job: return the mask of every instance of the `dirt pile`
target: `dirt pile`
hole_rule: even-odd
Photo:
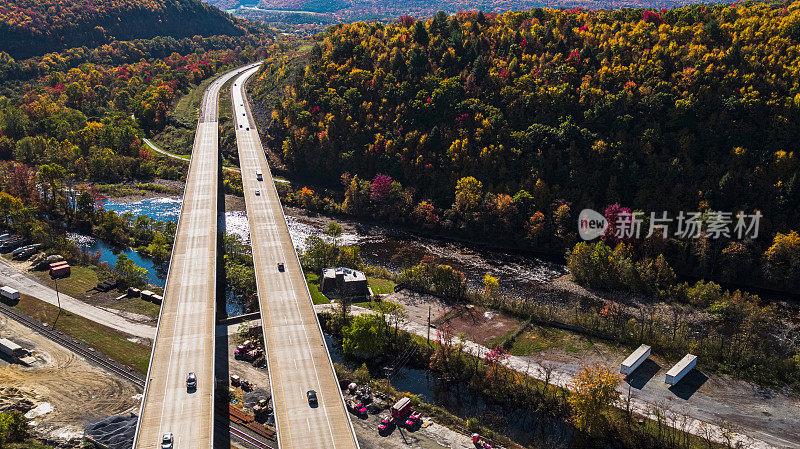
[[[11,412],[16,411],[24,414],[36,407],[37,403],[36,394],[30,391],[10,386],[2,386],[0,389],[0,412]]]
[[[86,425],[85,435],[105,445],[111,449],[130,449],[133,445],[137,421],[137,416],[132,413],[128,415],[117,415],[102,419]]]

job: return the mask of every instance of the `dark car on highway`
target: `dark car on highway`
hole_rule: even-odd
[[[318,403],[317,395],[315,390],[310,390],[308,391],[307,392],[307,396],[308,402],[310,406],[316,406]]]

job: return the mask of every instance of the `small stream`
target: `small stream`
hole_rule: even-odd
[[[147,280],[150,284],[163,288],[165,284],[167,274],[168,264],[162,264],[156,263],[153,259],[140,255],[136,250],[120,248],[100,239],[76,233],[70,233],[66,237],[85,252],[93,253],[100,251],[100,261],[108,263],[113,268],[116,263],[118,255],[122,253],[129,257],[137,265],[148,270]]]
[[[469,390],[467,385],[462,383],[448,383],[429,370],[416,368],[403,365],[395,369],[390,380],[391,386],[397,390],[417,395],[426,402],[439,406],[463,419],[477,418],[481,424],[487,425],[520,443],[525,444],[533,439],[549,438],[553,448],[569,447],[571,428],[559,420],[550,420],[538,415],[537,411],[518,409],[498,404],[481,393]],[[342,364],[351,369],[356,369],[362,363],[343,356],[341,342],[325,333],[325,339],[333,362]],[[369,367],[373,378],[385,378],[381,366]]]

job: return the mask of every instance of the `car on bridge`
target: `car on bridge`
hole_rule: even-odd
[[[187,390],[195,390],[197,387],[197,381],[196,376],[194,372],[190,372],[187,376],[186,381]]]
[[[164,449],[172,449],[173,447],[173,443],[174,439],[172,433],[165,433],[162,437],[161,448]]]
[[[318,403],[317,394],[315,390],[308,390],[307,393],[307,398],[309,405],[313,407],[314,406],[318,405]]]

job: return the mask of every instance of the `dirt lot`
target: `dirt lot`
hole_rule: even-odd
[[[461,449],[474,448],[469,438],[438,424],[431,422],[423,428],[417,427],[411,430],[402,429],[395,427],[389,432],[383,435],[378,433],[377,427],[384,416],[389,416],[387,411],[374,415],[370,414],[360,417],[350,414],[351,421],[354,427],[359,444],[362,449],[403,449],[407,448],[432,449]]]
[[[138,410],[141,391],[132,384],[104,371],[63,347],[54,343],[20,324],[0,315],[0,337],[10,338],[22,346],[33,351],[37,361],[31,368],[16,364],[0,363],[0,410],[15,409],[25,412],[31,420],[32,430],[38,437],[49,440],[63,442],[82,437],[84,425],[89,420]]]
[[[484,346],[493,347],[501,343],[504,337],[517,331],[524,323],[517,319],[508,316],[502,313],[477,306],[466,305],[462,307],[451,309],[443,319],[438,319],[434,321],[438,328],[446,323],[452,327],[455,335],[465,334],[467,339]]]

